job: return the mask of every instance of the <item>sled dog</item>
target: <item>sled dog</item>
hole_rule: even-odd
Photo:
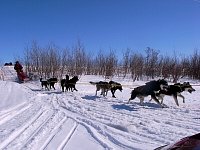
[[[66,83],[66,90],[68,91],[69,90],[70,92],[70,89],[73,93],[74,89],[76,91],[78,91],[75,86],[78,81],[79,81],[78,76],[75,76],[69,80],[68,83],[67,85]]]
[[[46,81],[48,81],[50,89],[53,88],[55,91],[55,83],[59,82],[58,81],[58,79],[56,78],[50,78]]]
[[[63,92],[66,91],[72,91],[73,93],[74,90],[78,91],[75,86],[77,81],[79,80],[78,77],[79,76],[75,76],[72,78],[70,80],[68,75],[66,75],[66,79],[62,79],[61,82],[61,87]]]
[[[69,75],[67,75],[66,74],[65,79],[61,79],[60,84],[61,84],[62,92],[66,91],[64,89],[67,85],[69,81]]]
[[[43,79],[44,78],[40,78],[40,80],[42,88],[45,87],[45,89],[49,90],[49,82],[48,81]]]
[[[117,82],[113,81],[110,81],[109,83],[111,86],[111,90],[110,88],[112,95],[112,97],[116,98],[114,94],[115,94],[116,90],[118,90],[122,92],[123,89],[121,84]]]
[[[185,98],[181,93],[185,91],[188,91],[190,93],[194,92],[195,90],[190,84],[189,82],[184,82],[183,84],[179,83],[177,83],[173,85],[169,85],[166,89],[167,90],[160,90],[157,94],[156,92],[156,97],[157,95],[158,99],[161,99],[161,103],[163,103],[163,99],[165,95],[172,96],[173,96],[174,99],[177,106],[179,106],[179,105],[178,101],[177,96],[181,97],[183,99],[183,103],[185,103]]]
[[[103,97],[107,96],[108,91],[111,90],[112,96],[113,97],[115,98],[115,94],[116,90],[118,90],[122,91],[123,89],[122,90],[122,85],[120,83],[113,81],[107,82],[103,81],[95,82],[90,81],[90,84],[95,85],[96,85],[96,94],[97,96],[97,91],[100,91],[101,89],[101,95],[105,96]]]
[[[142,104],[144,100],[144,97],[146,97],[150,95],[153,100],[162,107],[163,107],[161,103],[159,101],[156,96],[156,93],[154,92],[158,92],[158,91],[166,89],[168,86],[168,82],[163,79],[158,79],[160,80],[155,80],[148,82],[144,85],[134,88],[131,93],[131,97],[128,102],[129,104],[130,100],[132,100],[136,98],[136,97],[140,99],[140,103]]]
[[[49,89],[53,88],[55,91],[55,86],[54,86],[56,82],[57,84],[58,80],[57,78],[50,78],[46,80],[45,80],[42,78],[40,78],[40,80],[42,88],[45,87],[45,89],[49,90]]]

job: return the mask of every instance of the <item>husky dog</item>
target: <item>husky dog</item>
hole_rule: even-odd
[[[113,81],[110,81],[109,83],[111,86],[111,90],[110,88],[112,95],[112,97],[116,98],[115,95],[114,95],[116,90],[118,90],[122,92],[123,89],[121,84]]]
[[[194,87],[193,89],[189,82],[184,82],[183,84],[179,83],[177,83],[173,85],[169,85],[167,89],[166,87],[166,90],[160,90],[157,94],[156,92],[156,97],[157,95],[158,99],[161,99],[161,103],[163,103],[163,99],[165,95],[172,96],[173,96],[174,99],[177,106],[179,106],[177,96],[181,97],[183,99],[183,103],[185,103],[185,97],[182,95],[180,94],[184,91],[189,91],[187,92],[191,93],[195,91]]]
[[[97,95],[97,91],[101,90],[101,95],[103,95],[105,97],[107,95],[108,89],[109,91],[111,87],[109,83],[107,82],[102,81],[96,82],[91,82],[90,80],[90,84],[95,85],[96,85],[96,97]]]
[[[47,80],[43,80],[43,78],[40,78],[40,80],[42,88],[45,87],[45,89],[49,90],[49,82]]]
[[[74,76],[73,78],[69,79],[69,75],[66,75],[66,79],[62,79],[61,82],[61,84],[62,92],[69,91],[71,90],[73,93],[74,90],[78,91],[75,87],[76,82],[79,80],[78,77],[79,76]]]
[[[101,90],[101,95],[105,96],[103,97],[107,96],[108,91],[111,90],[112,96],[113,97],[115,98],[115,95],[114,95],[116,91],[117,90],[118,90],[122,91],[123,89],[122,90],[122,85],[119,83],[113,81],[107,82],[103,81],[95,82],[91,82],[90,80],[90,84],[95,85],[96,85],[96,94],[97,96],[97,91]]]
[[[131,93],[131,97],[128,102],[129,104],[130,100],[132,100],[136,98],[136,97],[140,99],[140,103],[142,104],[144,100],[144,97],[146,97],[150,95],[153,100],[162,107],[163,107],[161,103],[159,101],[156,96],[156,93],[154,92],[157,92],[161,90],[163,90],[168,87],[168,82],[163,79],[158,79],[160,80],[155,80],[148,82],[144,85],[134,88]]]
[[[50,78],[46,80],[43,80],[43,78],[40,78],[40,80],[42,88],[44,87],[46,87],[44,88],[48,90],[52,88],[55,90],[55,86],[54,86],[56,82],[57,84],[58,80],[57,78]]]
[[[64,89],[67,85],[69,81],[69,75],[64,76],[67,77],[65,79],[61,79],[60,83],[61,83],[62,92],[66,91]]]
[[[67,91],[69,90],[70,92],[70,89],[73,93],[74,90],[79,91],[75,88],[76,82],[78,82],[79,81],[78,76],[74,76],[73,78],[69,79],[69,80],[65,86]]]
[[[58,79],[56,78],[49,78],[47,81],[49,82],[50,90],[52,87],[55,91],[55,83],[59,82],[58,81]]]

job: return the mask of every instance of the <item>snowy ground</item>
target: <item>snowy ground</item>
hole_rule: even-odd
[[[21,149],[32,149],[37,150],[42,149],[55,150],[53,149],[76,150],[102,150],[106,149],[127,150],[151,150],[159,146],[172,143],[184,137],[200,132],[200,98],[200,86],[194,86],[197,92],[191,93],[183,93],[186,99],[186,104],[179,97],[179,107],[176,106],[172,97],[166,96],[163,101],[169,108],[161,108],[153,101],[149,102],[149,98],[146,98],[144,104],[140,106],[138,98],[128,104],[126,104],[129,98],[132,88],[145,83],[141,81],[133,82],[129,79],[123,80],[115,77],[114,81],[120,82],[123,86],[123,92],[116,91],[116,98],[112,98],[110,91],[107,97],[95,96],[95,86],[89,84],[89,81],[98,81],[104,79],[98,76],[82,76],[77,85],[78,92],[70,92],[62,93],[58,82],[56,85],[56,90],[46,91],[41,89],[39,81],[33,81],[20,84],[16,82],[16,74],[13,67],[3,67],[4,77],[4,81],[0,81],[0,149],[10,149],[14,150]],[[199,84],[194,82],[191,84]]]

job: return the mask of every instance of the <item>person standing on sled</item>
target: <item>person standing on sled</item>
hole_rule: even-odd
[[[14,68],[16,71],[19,79],[22,83],[24,81],[25,77],[23,70],[23,69],[22,65],[18,62],[20,61],[16,61],[15,66],[14,64]]]

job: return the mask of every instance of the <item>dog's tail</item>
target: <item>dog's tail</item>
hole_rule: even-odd
[[[90,81],[89,83],[93,85],[97,85],[98,82],[94,82]]]

